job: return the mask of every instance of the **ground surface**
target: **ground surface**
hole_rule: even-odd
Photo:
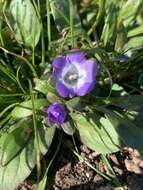
[[[47,190],[97,190],[112,190],[116,189],[114,184],[105,179],[99,175],[85,164],[83,161],[79,161],[77,157],[64,145],[62,145],[61,150],[57,156],[49,176]],[[109,155],[109,159],[116,174],[119,180],[124,184],[124,188],[130,190],[143,190],[143,159],[137,151],[130,148],[126,148],[121,152],[117,152],[119,153]],[[100,157],[97,153],[90,150],[85,146],[81,144],[79,147],[80,155],[85,158],[94,166],[106,174],[110,174],[107,168],[103,163]],[[30,179],[28,179],[15,190],[36,190],[36,185],[34,181]]]

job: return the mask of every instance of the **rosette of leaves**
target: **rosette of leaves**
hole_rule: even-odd
[[[23,79],[16,77],[11,65],[3,63],[1,59],[0,74],[0,120],[0,184],[0,189],[9,190],[13,189],[29,175],[36,163],[37,152],[36,139],[38,142],[38,150],[41,156],[47,152],[52,141],[55,131],[55,126],[50,128],[42,129],[43,124],[42,121],[47,122],[46,117],[43,111],[49,104],[58,101],[64,103],[67,107],[69,111],[69,116],[66,122],[61,127],[67,134],[72,135],[76,132],[80,134],[81,140],[90,148],[100,153],[110,153],[115,152],[126,146],[130,146],[136,148],[141,149],[143,145],[142,115],[143,99],[143,95],[130,95],[124,91],[123,87],[116,86],[109,94],[105,84],[100,81],[101,85],[96,84],[95,89],[89,94],[84,97],[75,97],[69,100],[59,97],[54,88],[54,85],[49,84],[46,79],[34,79],[34,89],[29,92],[27,77],[24,82]],[[140,11],[142,1],[138,0],[134,10],[133,0],[128,0],[122,5],[120,1],[105,1],[105,16],[103,13],[98,16],[98,12],[96,12],[97,18],[97,26],[100,30],[100,23],[101,23],[102,32],[99,36],[102,47],[108,50],[115,50],[119,52],[126,49],[126,44],[136,36],[140,44],[138,35],[142,33],[142,28],[140,27],[142,23],[141,14],[136,15],[137,11]],[[11,0],[10,5],[10,12],[12,17],[11,24],[16,40],[28,47],[35,46],[38,42],[40,34],[40,28],[39,19],[35,7],[30,0]],[[59,31],[69,31],[71,39],[82,33],[80,17],[76,14],[77,7],[75,1],[49,0],[50,7],[52,16]],[[101,56],[102,53],[108,55],[104,49],[89,49],[90,54]],[[129,6],[131,15],[124,9]],[[106,57],[103,56],[101,60],[106,60]],[[105,22],[100,22],[99,23],[103,17]],[[76,29],[73,31],[74,22]],[[104,1],[98,1],[103,5]],[[119,15],[121,19],[117,19]],[[91,50],[95,50],[93,54]],[[38,135],[35,135],[35,130]],[[119,39],[126,39],[122,41]],[[134,24],[134,19],[136,20]]]
[[[51,99],[51,95],[48,95],[54,92],[49,92],[49,88],[46,82],[37,79],[35,89],[44,94],[47,95],[48,100],[52,102],[57,101],[64,101],[70,111],[70,117],[72,122],[68,122],[64,124],[63,130],[67,133],[71,135],[75,132],[75,127],[80,135],[82,141],[90,148],[100,153],[110,153],[115,152],[126,146],[129,146],[134,148],[141,149],[143,144],[143,130],[141,122],[142,118],[141,110],[143,106],[143,95],[130,95],[124,91],[124,89],[117,85],[112,91],[111,97],[109,98],[102,97],[105,92],[106,95],[106,90],[100,86],[95,87],[97,96],[94,95],[95,92],[93,91],[88,95],[83,98],[81,97],[75,97],[68,101],[60,99],[57,94],[53,95],[54,98]]]
[[[142,148],[143,144],[142,113],[141,110],[143,106],[143,95],[128,95],[128,94],[121,96],[123,88],[119,87],[114,88],[110,98],[103,97],[104,86],[103,88],[96,86],[96,95],[94,91],[84,97],[76,97],[69,100],[66,100],[58,95],[51,84],[47,83],[47,80],[38,79],[34,81],[35,84],[34,91],[43,94],[45,98],[35,98],[33,104],[31,99],[15,105],[15,108],[9,113],[4,113],[8,116],[10,113],[10,120],[2,127],[0,140],[1,144],[0,153],[1,164],[0,169],[0,187],[4,189],[9,189],[16,186],[21,182],[29,175],[36,163],[36,153],[35,140],[33,121],[33,113],[36,114],[37,131],[39,135],[39,144],[40,152],[43,156],[47,151],[52,141],[55,131],[55,127],[47,128],[44,130],[42,126],[42,122],[44,115],[41,111],[51,103],[57,101],[65,103],[69,111],[69,116],[66,122],[61,126],[67,134],[72,135],[78,132],[83,143],[93,150],[104,154],[118,151],[125,146],[129,146],[140,149]],[[14,175],[10,175],[10,173],[15,174],[20,173],[16,179]]]

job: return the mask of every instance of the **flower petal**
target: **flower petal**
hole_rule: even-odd
[[[58,123],[60,125],[65,121],[67,116],[67,112],[66,108],[63,104],[56,102],[54,103],[48,107],[47,111],[46,111],[48,114],[48,118],[51,125],[55,124],[53,123]]]
[[[98,67],[95,60],[93,59],[88,59],[90,60],[85,60],[87,61],[83,62],[83,68],[86,72],[87,73],[86,76],[87,76],[85,80],[87,84],[88,83],[92,83],[96,81],[97,71],[98,73]]]
[[[78,49],[76,49],[72,50],[66,57],[68,61],[69,60],[71,62],[75,62],[80,63],[84,61],[85,60],[85,56],[83,52],[82,51]]]
[[[125,62],[129,60],[129,57],[128,56],[123,54],[124,55],[121,55],[119,56],[120,62]]]
[[[56,123],[56,118],[52,115],[54,114],[49,113],[48,115],[49,121],[51,125],[54,125],[55,121]]]
[[[96,82],[96,76],[98,71],[98,67],[94,59],[88,59],[90,60],[85,60],[87,61],[83,62],[82,69],[86,72],[86,76],[85,78],[80,85],[80,87],[76,88],[76,94],[79,96],[83,96],[90,92],[93,89]]]
[[[91,83],[86,83],[81,87],[77,89],[76,90],[76,94],[79,96],[83,96],[90,92],[94,87],[95,83],[95,82]]]
[[[67,115],[64,115],[60,114],[58,118],[58,121],[57,121],[60,126],[65,120],[66,116]]]
[[[71,97],[75,96],[75,93],[72,88],[69,88],[64,85],[59,79],[56,83],[56,88],[57,92],[61,95],[59,96],[66,97]]]
[[[53,67],[53,74],[56,78],[60,76],[62,71],[62,70],[66,64],[67,62],[65,57],[64,56],[60,56],[56,58],[55,58],[52,63]]]

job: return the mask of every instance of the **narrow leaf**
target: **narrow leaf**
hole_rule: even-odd
[[[143,95],[129,95],[131,96],[126,96],[114,98],[110,98],[109,100],[110,104],[112,104],[116,106],[120,107],[124,109],[130,110],[134,110],[139,108],[143,106]]]
[[[28,101],[22,102],[22,103],[15,107],[11,113],[12,117],[18,119],[23,118],[29,116],[33,114],[32,109],[32,101],[30,100]],[[42,110],[43,108],[48,106],[49,102],[45,99],[36,99],[35,102],[35,108],[36,112],[38,110]]]
[[[53,16],[58,29],[61,33],[62,30],[62,33],[65,29],[69,28],[70,24],[70,20],[69,16],[70,18],[69,11],[69,0],[50,0],[50,5],[52,13]],[[80,33],[83,32],[81,25],[81,22],[78,14],[77,9],[76,1],[72,1],[72,11],[73,23],[76,31]]]

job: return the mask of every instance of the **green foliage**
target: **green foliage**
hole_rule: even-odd
[[[14,128],[9,134],[1,134],[2,136],[0,139],[1,145],[0,145],[2,150],[0,153],[0,158],[3,159],[7,159],[7,160],[3,160],[5,165],[1,165],[0,168],[0,188],[2,189],[9,190],[13,189],[27,177],[31,172],[36,162],[36,150],[34,144],[34,137],[31,133],[31,130],[33,130],[33,127],[32,122],[26,121],[28,120],[23,119],[15,125],[11,127]],[[39,126],[39,141],[41,154],[44,155],[47,151],[52,141],[53,136],[55,131],[55,128],[49,128],[44,131],[40,125]],[[21,129],[20,133],[17,132]],[[24,139],[19,137],[23,137],[24,134]],[[5,147],[7,149],[4,151]],[[27,135],[27,139],[25,139],[26,137]],[[4,146],[8,145],[8,147]],[[11,161],[8,160],[12,159]],[[12,155],[9,154],[11,153]],[[9,161],[8,163],[6,162]]]
[[[134,148],[140,148],[142,147],[143,139],[143,133],[142,129],[141,129],[136,126],[122,115],[119,115],[115,113],[111,112],[107,112],[106,115],[110,122],[117,132],[120,139],[125,145],[130,146]],[[139,140],[136,140],[137,139]]]
[[[22,103],[15,107],[11,113],[12,117],[16,119],[20,119],[21,118],[27,117],[33,114],[32,107],[32,101],[30,100],[28,101],[26,101]],[[43,108],[48,105],[48,101],[45,99],[37,99],[35,102],[35,108],[37,111],[41,110],[41,112]]]
[[[0,161],[2,166],[4,166],[8,164],[17,154],[19,154],[24,147],[28,141],[29,137],[33,135],[31,134],[32,130],[32,122],[27,122],[21,121],[17,124],[10,127],[13,129],[5,139],[3,145],[1,149],[1,161]]]
[[[54,19],[57,27],[60,32],[65,32],[65,30],[69,29],[70,25],[70,16],[72,17],[73,22],[76,32],[82,32],[81,22],[78,14],[77,13],[77,8],[76,1],[70,0],[65,1],[63,0],[49,0],[52,13]],[[70,15],[70,10],[71,8],[72,10],[72,15]],[[71,5],[70,3],[71,1]]]
[[[82,140],[87,146],[96,151],[100,153],[109,153],[118,151],[120,148],[120,141],[118,137],[118,135],[113,127],[107,119],[105,124],[104,120],[105,122],[105,118],[101,117],[97,117],[93,115],[89,116],[83,116],[81,115],[77,117],[76,121],[77,125],[77,129],[78,129]]]
[[[47,80],[34,79],[36,80],[34,80],[35,84],[35,90],[36,90],[46,95],[46,94],[50,93],[48,92],[55,93],[56,92],[52,85],[50,83],[49,84]]]
[[[75,129],[76,125],[73,119],[71,119],[73,118],[69,116],[67,121],[62,124],[61,126],[64,132],[68,134],[69,135],[73,135],[75,133]]]
[[[62,134],[62,130],[67,134],[73,136],[80,137],[82,142],[92,149],[102,154],[107,154],[121,150],[125,146],[129,146],[141,150],[143,143],[143,97],[142,93],[143,85],[143,77],[142,73],[143,63],[143,55],[142,51],[143,45],[143,0],[128,0],[124,1],[112,0],[91,0],[87,1],[63,0],[46,0],[42,1],[26,0],[13,0],[9,1],[0,1],[0,50],[1,54],[0,61],[0,189],[7,190],[13,189],[27,177],[31,172],[35,165],[37,166],[37,177],[40,182],[38,188],[44,190],[47,180],[47,174],[50,167],[60,146],[62,139],[62,135],[57,150],[54,144],[51,148],[51,154],[55,152],[51,161],[47,160],[48,167],[42,170],[43,165],[40,167],[40,160],[48,151],[53,139],[56,128]],[[88,58],[95,58],[99,66],[99,70],[96,84],[94,90],[90,93],[83,97],[66,98],[60,97],[55,88],[55,80],[52,74],[52,61],[56,56],[65,55],[73,48],[78,48],[83,50]],[[64,103],[67,108],[68,114],[67,120],[60,126],[55,125],[51,127],[46,112],[47,107],[54,102]],[[102,159],[110,171],[113,182],[116,186],[120,186],[119,181],[116,180],[115,174],[104,155]],[[120,56],[124,54],[128,55],[130,59],[122,61]]]
[[[102,33],[101,37],[101,41],[103,41],[103,45],[109,47],[113,47],[114,50],[122,52],[122,50],[127,51],[131,48],[129,44],[131,43],[134,44],[133,41],[135,36],[139,36],[134,40],[136,41],[140,41],[140,36],[138,35],[142,34],[142,24],[143,24],[140,18],[141,16],[142,6],[141,6],[143,2],[142,0],[137,0],[136,2],[132,0],[123,1],[119,1],[115,0],[117,1],[106,1],[105,6],[105,15],[104,22],[105,22]],[[139,46],[139,45],[135,43],[134,48]],[[140,45],[142,45],[142,41],[141,43]],[[132,51],[131,49],[130,54]]]
[[[118,113],[115,113],[109,110],[100,108],[101,109],[105,115],[105,117],[98,116],[94,114],[85,116],[78,116],[76,120],[77,124],[77,127],[79,131],[81,138],[86,145],[97,152],[105,154],[106,153],[110,153],[115,152],[120,149],[124,146],[129,146],[140,149],[143,145],[143,129],[140,128],[126,118],[125,116]]]
[[[129,95],[131,96],[126,96],[115,98],[110,98],[109,101],[110,103],[109,104],[117,106],[127,110],[135,110],[139,108],[143,105],[143,96],[141,95]]]
[[[37,44],[39,40],[40,36],[40,22],[33,5],[32,4],[30,0],[12,0],[10,4],[10,8],[9,9],[12,19],[11,24],[16,40],[28,47],[35,47]]]
[[[23,150],[23,151],[19,154],[7,165],[3,167],[2,165],[0,168],[0,185],[1,189],[5,189],[10,190],[13,188],[14,188],[28,176],[31,171],[31,170],[34,166],[35,159],[34,156],[33,147],[31,143],[29,143]]]

